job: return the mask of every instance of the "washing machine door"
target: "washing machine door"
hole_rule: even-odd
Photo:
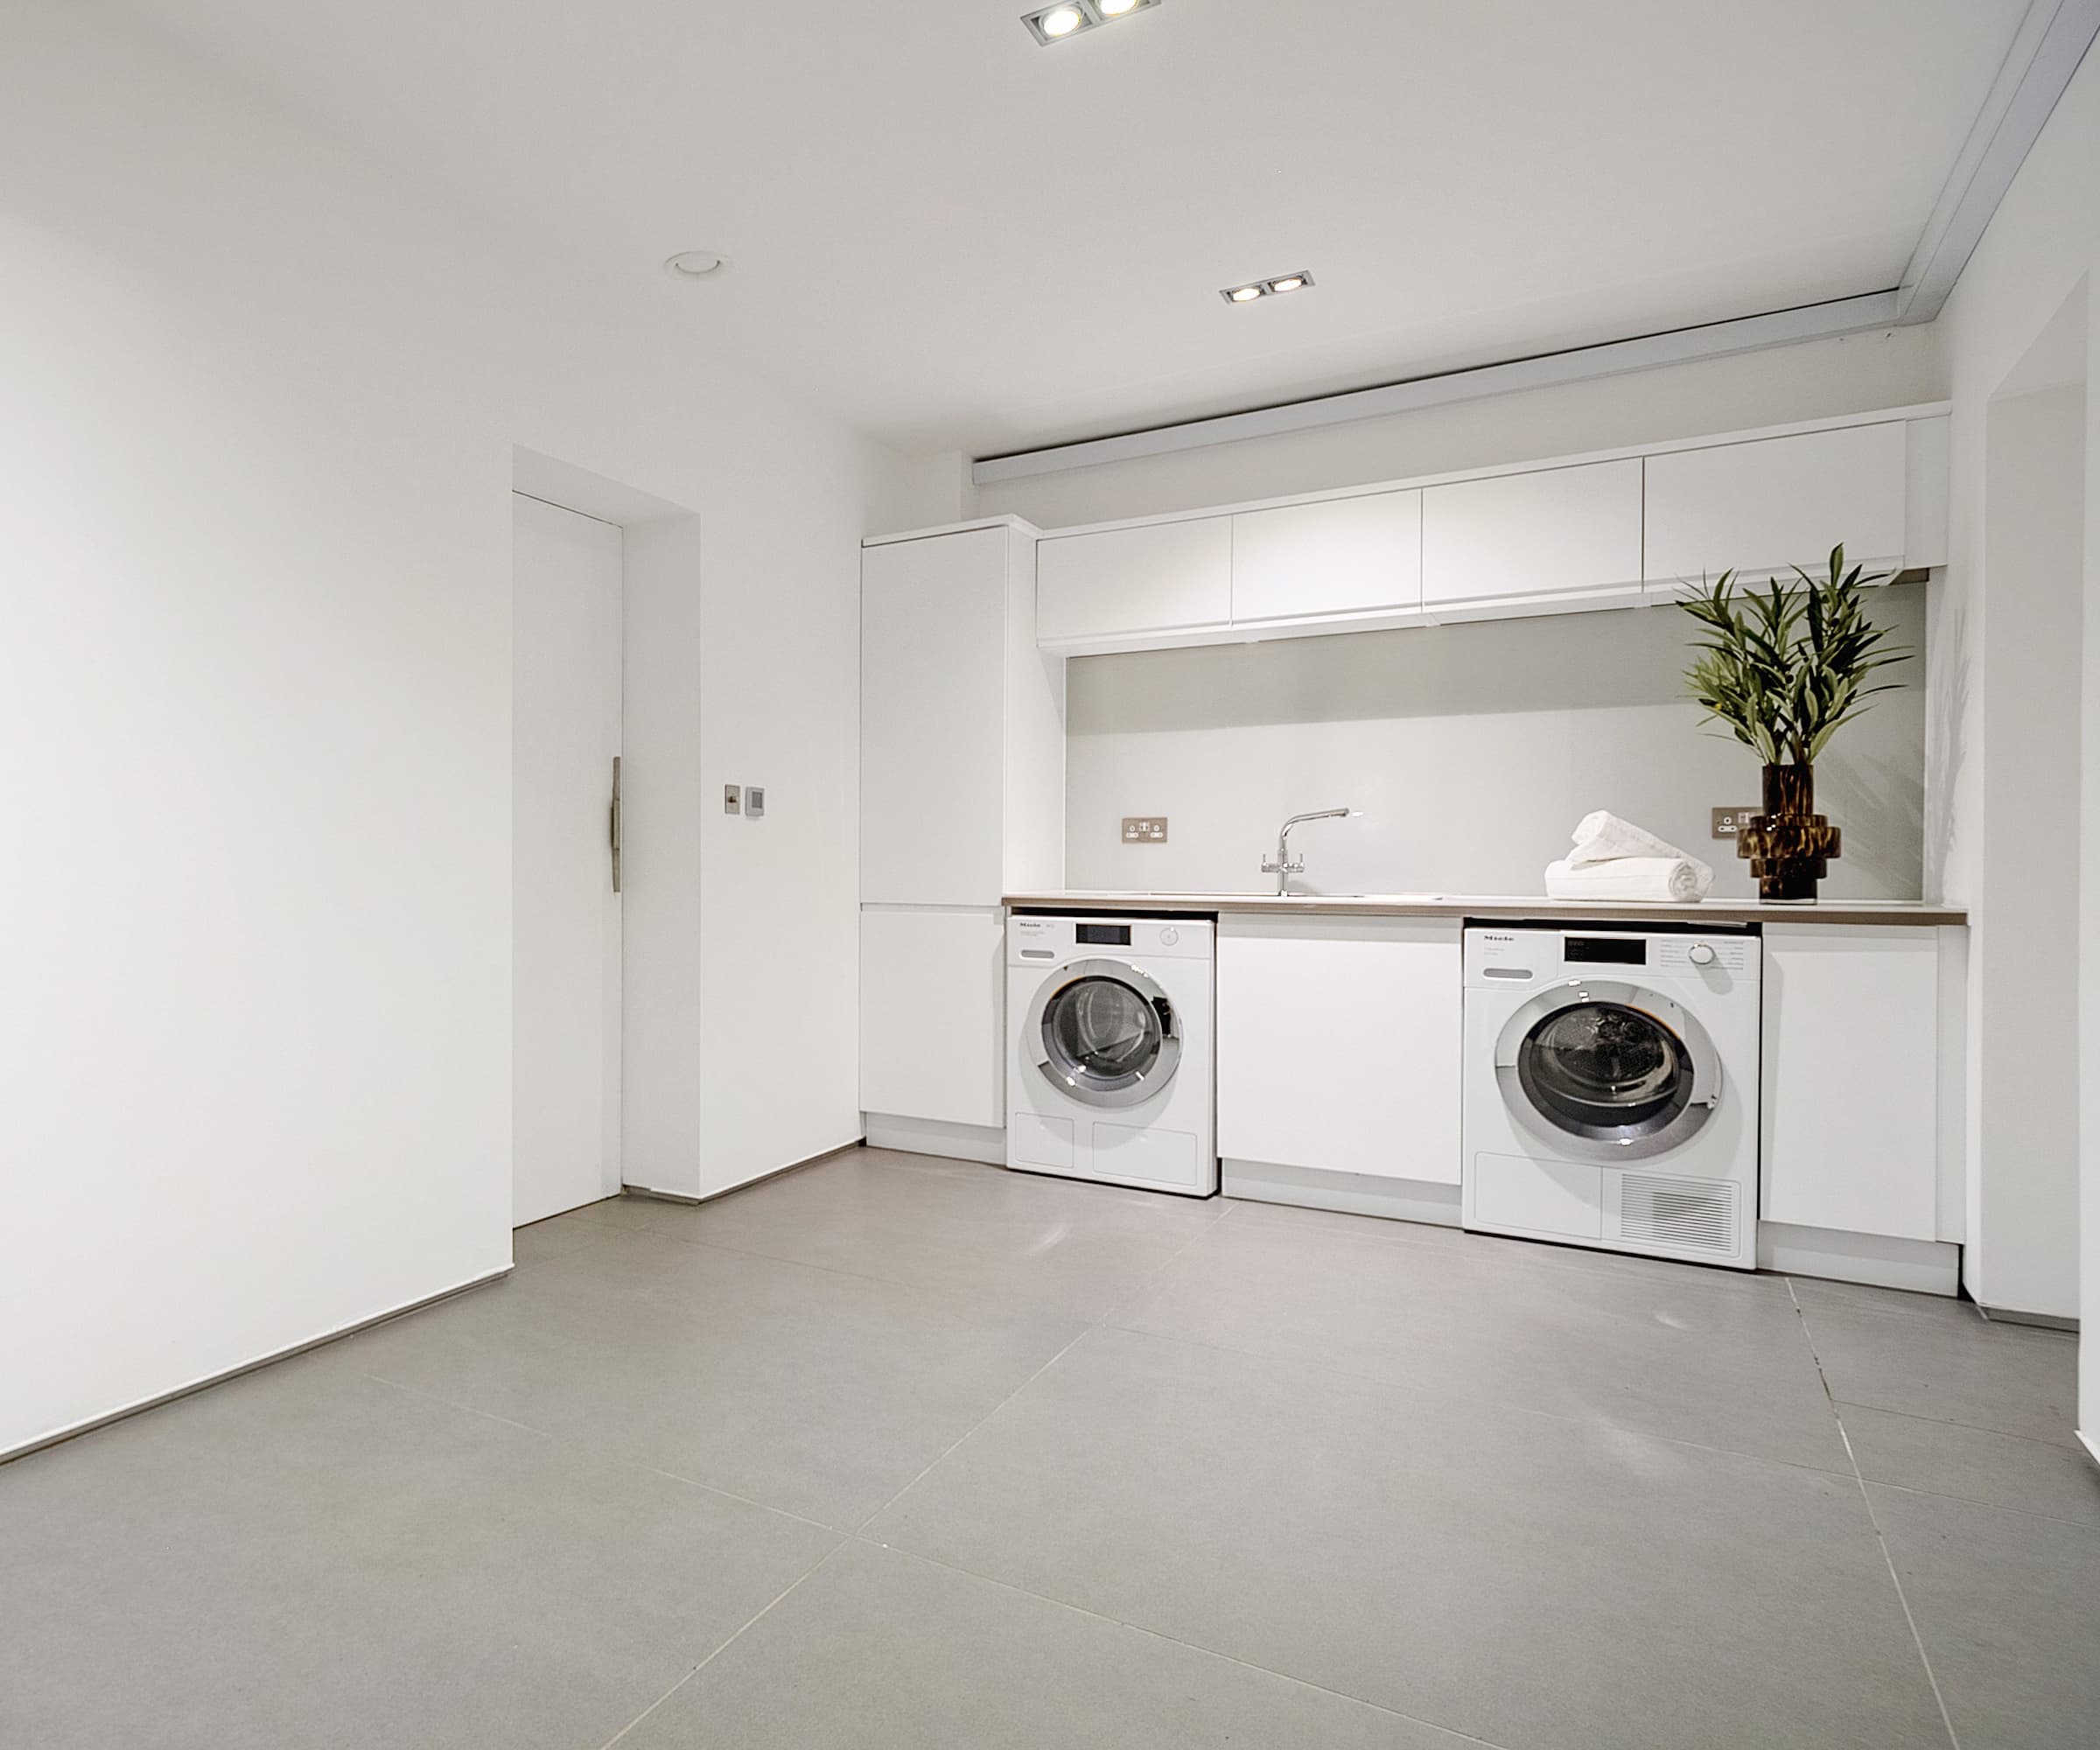
[[[1615,981],[1574,980],[1538,993],[1510,1018],[1498,1042],[1495,1068],[1503,1096],[1515,1115],[1558,1149],[1586,1158],[1618,1160],[1653,1158],[1681,1146],[1701,1129],[1718,1105],[1722,1089],[1718,1057],[1703,1027],[1681,1004],[1661,992]]]
[[[1024,1046],[1039,1069],[1060,1092],[1087,1105],[1107,1109],[1128,1107],[1156,1096],[1168,1083],[1178,1068],[1184,1040],[1180,1018],[1163,989],[1150,976],[1127,963],[1101,958],[1070,962],[1047,979],[1032,1007]]]

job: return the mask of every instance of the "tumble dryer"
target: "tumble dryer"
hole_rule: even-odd
[[[1462,1223],[1473,1229],[1749,1269],[1755,1268],[1759,1136],[1761,941],[1746,933],[1473,928],[1466,932]]]

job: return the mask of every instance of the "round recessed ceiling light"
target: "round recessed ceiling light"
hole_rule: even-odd
[[[1231,302],[1242,303],[1255,300],[1263,295],[1263,288],[1257,285],[1247,285],[1236,289],[1228,294]]]
[[[1061,38],[1078,29],[1085,22],[1083,14],[1075,6],[1064,6],[1045,14],[1040,20],[1040,27],[1046,37]]]
[[[729,266],[726,258],[712,250],[696,249],[682,252],[668,258],[664,263],[664,270],[668,276],[677,280],[697,280],[717,276]]]

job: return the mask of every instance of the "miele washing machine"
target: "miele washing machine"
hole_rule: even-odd
[[[1214,922],[1204,920],[1059,915],[1015,915],[1008,920],[1008,1164],[1012,1168],[1200,1197],[1214,1194],[1220,1183],[1214,1123]]]
[[[1470,1229],[1740,1268],[1755,1268],[1760,1067],[1760,939],[1746,933],[1474,928],[1465,933],[1462,1225]]]

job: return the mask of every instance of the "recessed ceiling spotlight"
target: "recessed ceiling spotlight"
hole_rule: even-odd
[[[1300,272],[1223,289],[1220,295],[1230,304],[1247,304],[1266,297],[1285,294],[1310,287],[1315,283],[1310,272]]]
[[[676,280],[698,280],[718,276],[728,267],[727,259],[717,252],[701,249],[681,252],[668,258],[663,264],[667,275]]]
[[[1023,17],[1023,22],[1040,46],[1050,46],[1101,25],[1157,6],[1161,0],[1062,0]]]

